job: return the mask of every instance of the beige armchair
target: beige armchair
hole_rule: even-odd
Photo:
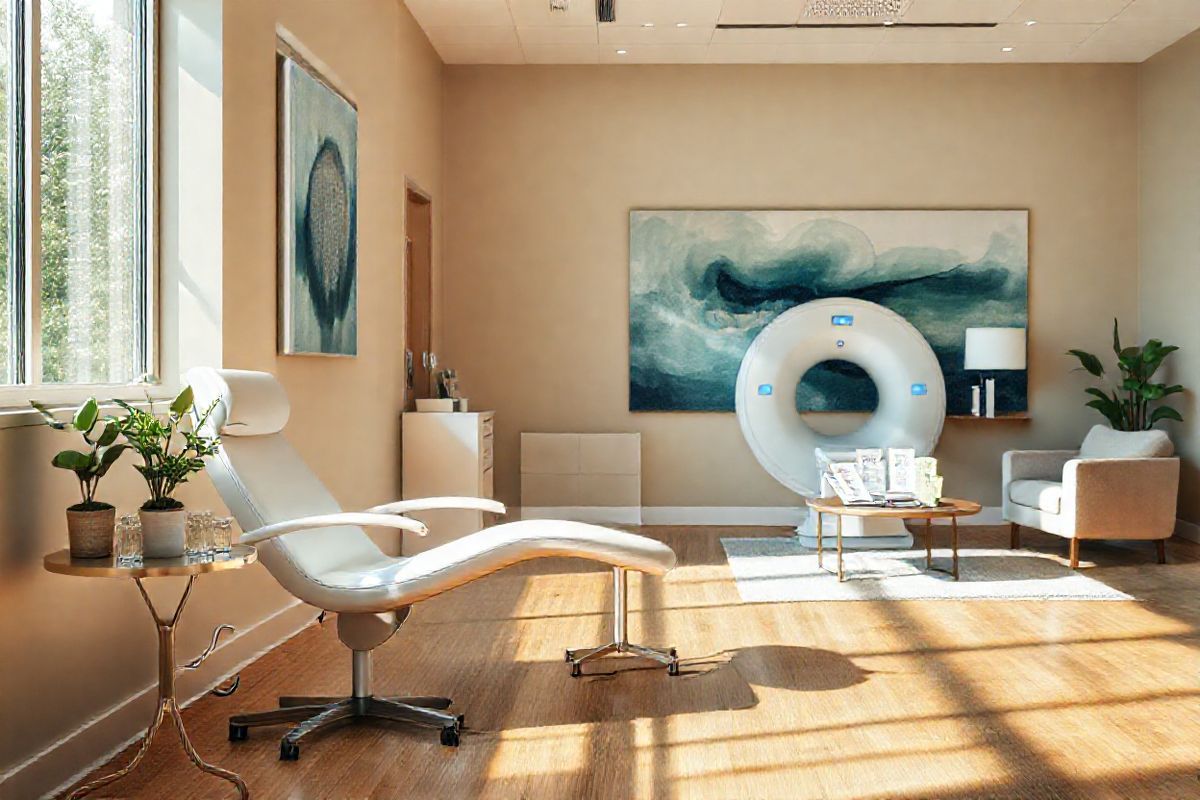
[[[1180,465],[1168,436],[1162,431],[1119,432],[1098,424],[1088,434],[1079,450],[1008,451],[1003,456],[1002,489],[1004,519],[1010,523],[1012,548],[1020,547],[1020,527],[1024,525],[1070,539],[1070,567],[1078,568],[1080,539],[1156,540],[1159,563],[1165,563],[1165,540],[1174,533]]]

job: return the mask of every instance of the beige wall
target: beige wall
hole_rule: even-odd
[[[1200,525],[1200,409],[1195,398],[1200,385],[1200,319],[1196,294],[1200,285],[1200,131],[1200,35],[1192,35],[1141,65],[1140,75],[1140,169],[1141,331],[1143,338],[1157,337],[1182,348],[1168,360],[1163,379],[1186,386],[1190,390],[1175,403],[1185,418],[1184,424],[1166,423],[1183,461],[1179,518]]]
[[[497,409],[497,489],[503,501],[518,500],[518,434],[522,431],[641,431],[645,505],[786,505],[796,501],[754,462],[732,414],[632,414],[628,413],[628,211],[638,207],[1027,208],[1031,210],[1030,343],[1031,422],[948,421],[939,450],[949,491],[997,505],[1001,454],[1004,449],[1076,445],[1097,416],[1082,407],[1084,381],[1062,354],[1068,347],[1103,348],[1114,314],[1132,331],[1137,325],[1137,128],[1136,65],[1033,66],[447,67],[446,89],[445,353],[475,407]]]
[[[394,0],[331,3],[326,0],[230,0],[224,5],[223,99],[218,65],[204,65],[209,74],[181,77],[188,90],[216,96],[223,114],[224,166],[209,164],[217,192],[223,191],[223,302],[203,309],[206,322],[220,325],[226,366],[272,370],[281,376],[294,402],[290,437],[334,493],[351,508],[398,497],[397,415],[401,405],[403,184],[407,175],[441,199],[441,63],[407,12]],[[150,710],[149,696],[121,705],[154,682],[154,629],[132,585],[123,581],[73,579],[46,574],[40,567],[41,555],[66,545],[62,508],[76,500],[71,478],[48,468],[49,457],[68,442],[45,428],[0,429],[0,639],[0,799],[24,800],[39,796],[143,727]],[[275,25],[282,25],[341,78],[359,105],[359,349],[358,359],[277,358],[275,354]],[[201,650],[218,621],[259,631],[224,650],[186,690],[197,691],[243,658],[313,616],[302,608],[286,611],[291,599],[260,566],[234,573],[206,577],[197,583],[180,634],[180,656],[188,659]],[[105,482],[104,497],[124,511],[134,510],[145,494],[130,459]],[[221,19],[207,0],[192,3],[216,30],[183,19],[177,38],[194,49],[201,41],[220,57]],[[203,475],[183,489],[183,500],[192,507],[222,507]],[[192,279],[222,265],[191,248],[177,254]],[[152,593],[164,607],[177,599],[180,582],[150,581]],[[184,229],[171,242],[195,241],[197,232]],[[180,329],[180,347],[187,349],[189,330]],[[46,749],[36,765],[21,764]],[[189,180],[197,180],[197,171],[187,164]],[[179,176],[178,164],[164,173]]]

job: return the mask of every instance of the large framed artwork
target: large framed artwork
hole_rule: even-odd
[[[879,303],[902,315],[922,332],[936,353],[945,376],[949,415],[970,413],[970,386],[979,377],[962,370],[966,327],[1028,327],[1028,212],[1024,210],[633,210],[630,219],[630,411],[733,411],[735,382],[742,357],[754,337],[778,314],[796,305],[820,298],[847,296]],[[874,384],[860,367],[835,360],[811,368],[796,390],[799,411],[871,411],[877,402]],[[997,413],[1027,411],[1027,378],[1023,371],[997,381]]]
[[[353,356],[357,350],[357,245],[356,226],[357,178],[357,111],[355,105],[304,63],[288,54],[278,56],[280,202],[279,350],[286,354]]]

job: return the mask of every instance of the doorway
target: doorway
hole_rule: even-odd
[[[406,300],[405,361],[405,408],[411,411],[417,398],[427,398],[434,395],[432,381],[436,358],[432,350],[432,204],[429,196],[410,185],[406,189],[405,296]]]

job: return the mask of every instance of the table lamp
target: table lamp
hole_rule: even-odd
[[[983,411],[987,418],[995,417],[995,377],[989,374],[994,371],[1026,369],[1026,328],[1003,328],[993,327],[988,328],[967,328],[965,333],[964,370],[980,371],[981,383],[972,388],[972,414],[979,417],[981,413],[981,390],[983,395]]]

